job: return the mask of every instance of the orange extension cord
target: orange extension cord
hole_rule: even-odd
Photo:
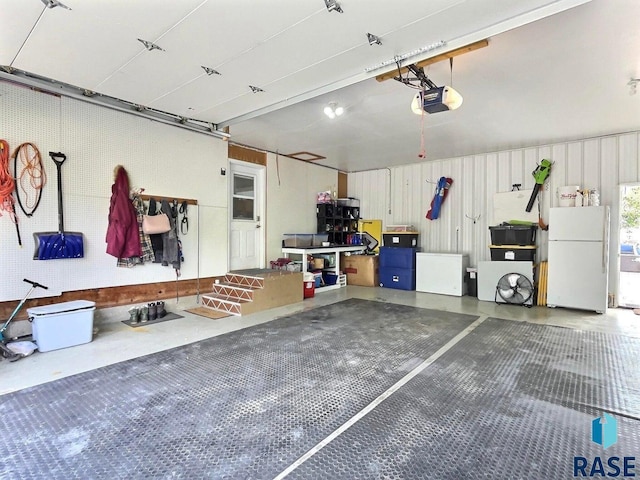
[[[8,212],[9,216],[14,223],[18,222],[15,215],[14,200],[12,194],[15,187],[15,182],[9,170],[9,159],[10,155],[8,142],[4,140],[0,140],[0,216],[2,216],[2,211]]]
[[[16,196],[20,207],[27,217],[31,217],[37,208],[40,202],[42,190],[46,183],[46,174],[38,148],[33,143],[23,143],[17,147],[14,153],[14,166],[16,177],[16,182],[20,189],[24,194],[25,199],[23,204],[20,196],[20,192],[16,185]],[[36,199],[30,200],[27,188],[27,183],[30,188],[36,192]],[[21,165],[19,176],[18,173],[18,159]]]

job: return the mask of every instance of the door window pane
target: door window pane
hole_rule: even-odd
[[[233,220],[254,220],[254,203],[253,199],[249,199],[234,197],[233,200]]]
[[[235,174],[234,177],[234,187],[233,192],[234,196],[239,196],[251,198],[254,198],[254,178]]]
[[[233,181],[233,200],[232,204],[234,220],[254,220],[255,216],[255,178],[250,176],[234,174]]]

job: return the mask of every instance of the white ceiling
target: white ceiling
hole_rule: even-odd
[[[427,74],[437,85],[452,84],[464,97],[462,108],[423,117],[427,159],[437,159],[638,129],[640,125],[640,93],[630,97],[628,79],[640,77],[640,3],[636,0],[518,0],[338,0],[345,13],[328,12],[322,0],[177,0],[61,0],[72,9],[46,8],[40,0],[3,0],[0,22],[0,64],[179,116],[230,126],[231,141],[285,154],[307,151],[327,158],[317,162],[349,172],[419,162],[421,118],[408,108],[415,91],[393,80],[378,83],[373,77],[386,69],[365,73],[366,68],[435,42],[446,41],[444,47],[411,58],[410,63],[487,38],[490,46],[455,58],[452,75],[447,61],[427,67]],[[339,102],[347,112],[331,122],[321,111],[329,101]],[[153,42],[165,50],[147,51],[137,38]],[[379,36],[383,45],[368,45],[366,32]],[[221,75],[205,75],[202,65],[218,70]],[[253,93],[248,85],[258,86],[265,92]]]

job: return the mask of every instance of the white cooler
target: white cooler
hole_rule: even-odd
[[[44,352],[91,342],[93,335],[93,322],[95,307],[95,302],[83,300],[77,300],[27,309],[29,319],[32,323],[32,331],[33,341],[37,344],[39,351]]]

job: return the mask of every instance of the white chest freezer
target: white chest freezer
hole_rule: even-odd
[[[32,323],[32,331],[33,341],[37,344],[39,351],[44,352],[91,342],[93,337],[93,323],[95,307],[95,302],[83,300],[78,300],[37,307],[27,309],[29,319]]]
[[[465,292],[464,276],[469,265],[469,255],[459,254],[435,253],[418,252],[416,255],[416,291],[457,296],[462,296]]]

